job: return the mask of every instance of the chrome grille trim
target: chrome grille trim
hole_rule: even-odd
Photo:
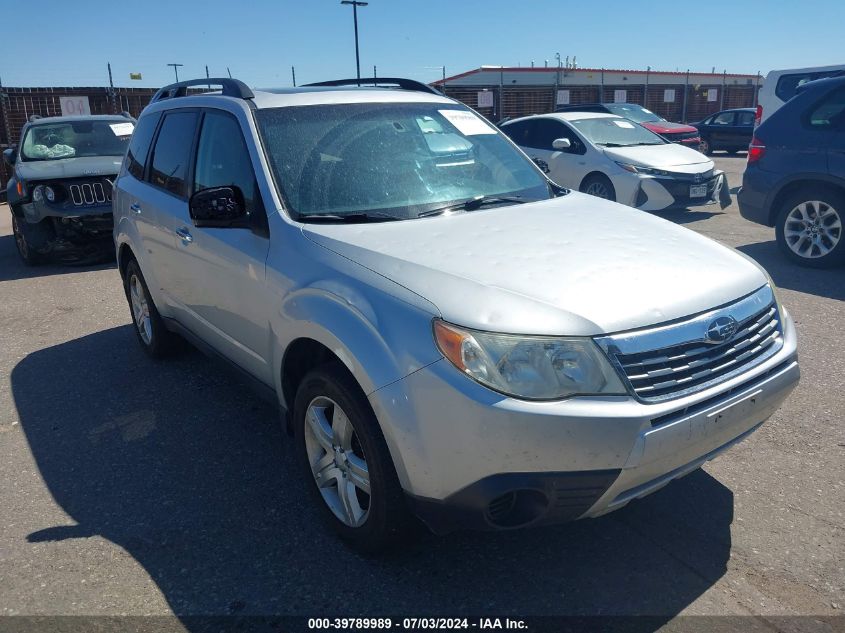
[[[601,337],[595,340],[609,357],[626,383],[631,393],[641,400],[652,402],[664,401],[699,391],[724,381],[762,362],[778,351],[783,343],[783,328],[771,288],[767,285],[737,302],[684,321],[654,328]],[[732,316],[738,323],[737,331],[726,342],[716,343],[707,340],[707,328],[714,320],[724,316]]]
[[[70,201],[74,206],[90,206],[103,204],[111,202],[111,194],[110,187],[106,188],[101,181],[92,181],[94,182],[73,183],[68,186]]]

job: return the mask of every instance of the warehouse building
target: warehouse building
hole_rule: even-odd
[[[724,73],[703,73],[556,67],[513,67],[484,66],[434,82],[433,86],[474,108],[492,120],[551,112],[558,105],[597,102],[626,102],[640,104],[671,121],[680,122],[698,121],[722,109],[742,107],[755,107],[762,78],[758,75]]]

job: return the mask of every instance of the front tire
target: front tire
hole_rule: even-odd
[[[14,213],[12,213],[12,225],[13,235],[15,239],[16,248],[20,258],[26,266],[36,266],[43,263],[43,258],[34,248],[32,241],[33,230],[31,229],[26,221],[20,218]]]
[[[838,191],[824,188],[819,189],[807,187],[787,196],[781,205],[776,222],[776,236],[778,245],[783,253],[792,261],[800,265],[815,268],[828,268],[845,263],[845,239],[843,239],[843,224],[845,224],[845,195]]]
[[[615,189],[609,178],[602,174],[593,174],[585,179],[582,183],[580,189],[581,192],[611,201],[616,201],[616,196]]]
[[[342,365],[333,363],[318,368],[306,375],[297,390],[293,416],[297,450],[305,479],[328,521],[341,538],[357,550],[373,553],[394,545],[408,534],[412,521],[387,446],[372,409],[358,385]]]
[[[129,306],[135,333],[144,351],[151,357],[157,359],[169,356],[181,349],[181,341],[178,336],[167,329],[151,297],[146,283],[136,260],[132,259],[127,265],[124,275],[124,288]]]

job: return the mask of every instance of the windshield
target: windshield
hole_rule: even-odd
[[[552,196],[547,179],[502,134],[472,112],[456,104],[396,103],[361,103],[287,107],[258,110],[256,117],[276,183],[288,209],[299,218],[359,214],[380,214],[400,219],[409,219],[452,202],[491,196],[505,196],[527,201],[546,199]]]
[[[663,139],[640,125],[624,119],[607,117],[601,117],[569,121],[573,126],[593,143],[598,146],[619,147],[642,145],[658,145],[666,143]]]
[[[104,156],[123,156],[134,128],[132,121],[108,120],[81,120],[39,124],[30,126],[21,145],[21,156],[23,160],[34,161],[53,160],[77,157]]]
[[[631,104],[611,104],[606,106],[611,113],[639,123],[663,121],[662,117],[643,107]]]

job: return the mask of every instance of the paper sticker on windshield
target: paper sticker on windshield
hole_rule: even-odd
[[[613,123],[619,127],[633,129],[635,126],[631,123],[627,121],[621,120],[614,120]]]
[[[119,137],[131,136],[134,129],[134,125],[130,122],[121,123],[111,124],[109,126],[114,134]]]
[[[472,112],[464,110],[439,110],[439,112],[463,134],[467,136],[483,134],[495,134],[496,130],[491,127],[485,122]]]

